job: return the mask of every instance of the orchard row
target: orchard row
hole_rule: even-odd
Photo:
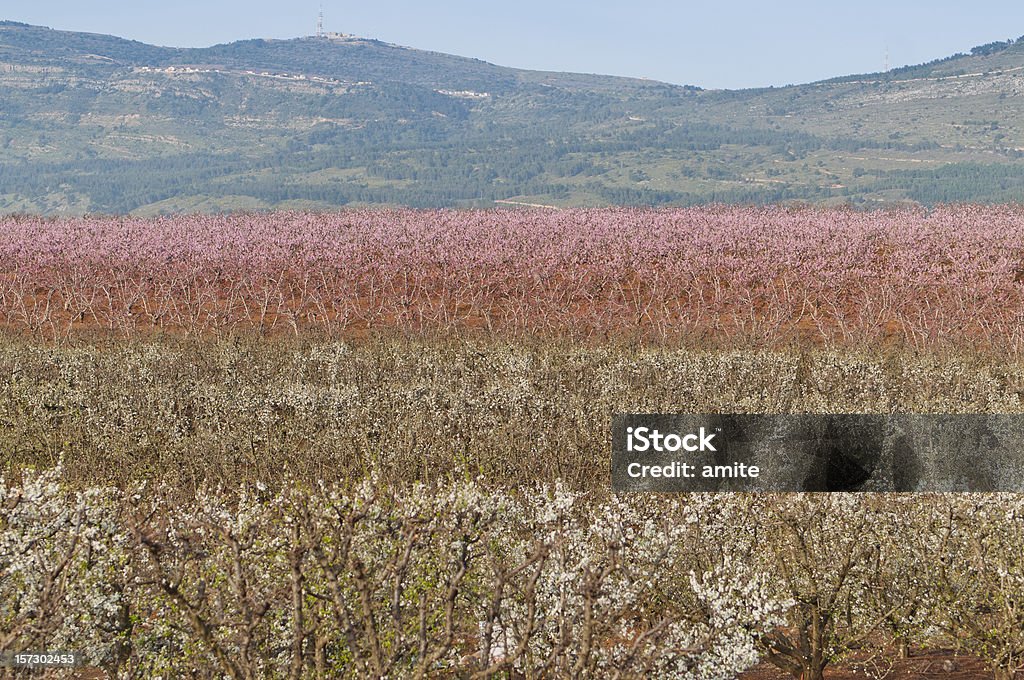
[[[650,495],[597,499],[559,487],[529,485],[512,492],[489,492],[472,482],[398,488],[369,479],[345,491],[291,486],[279,495],[251,485],[231,495],[206,491],[183,503],[159,483],[122,489],[62,490],[57,469],[0,488],[0,649],[73,649],[117,677],[276,678],[401,678],[458,677],[730,679],[762,659],[803,680],[821,680],[824,670],[853,652],[880,660],[877,667],[909,648],[957,648],[984,661],[1003,680],[1024,663],[1024,500],[1018,495],[692,495],[676,501]]]
[[[85,330],[128,337],[162,331],[200,335],[246,331],[350,337],[380,332],[485,334],[506,337],[621,338],[704,345],[777,344],[799,341],[850,346],[883,342],[929,348],[965,342],[1016,352],[1024,341],[1024,211],[1016,207],[951,206],[928,213],[910,210],[875,212],[817,209],[711,207],[667,210],[471,211],[358,210],[335,213],[285,213],[177,216],[172,218],[0,219],[0,327],[47,337],[65,337]]]
[[[160,478],[188,493],[206,483],[260,482],[278,488],[285,472],[308,483],[359,478],[376,468],[386,483],[463,479],[480,475],[496,487],[513,488],[541,479],[562,478],[571,489],[608,489],[611,450],[610,429],[614,413],[1024,413],[1024,364],[967,352],[948,354],[751,349],[722,351],[613,345],[583,346],[567,342],[527,343],[402,339],[347,342],[287,338],[206,340],[122,341],[53,346],[0,339],[0,449],[5,467],[50,466],[63,458],[66,480],[82,486]],[[994,469],[1011,464],[989,456]]]

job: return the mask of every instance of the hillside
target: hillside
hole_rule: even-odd
[[[924,65],[783,88],[716,92],[630,78],[517,70],[467,58],[412,49],[352,36],[245,41],[199,49],[158,47],[112,37],[0,22],[0,212],[69,213],[149,213],[377,204],[437,206],[656,204],[804,201],[864,205],[911,202],[1016,200],[1024,194],[1024,41],[994,43]]]

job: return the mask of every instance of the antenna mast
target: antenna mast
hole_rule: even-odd
[[[323,38],[323,6],[321,2],[318,16],[316,38]]]

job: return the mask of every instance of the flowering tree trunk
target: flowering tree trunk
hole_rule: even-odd
[[[799,680],[821,680],[829,659],[826,647],[826,632],[829,623],[827,614],[823,614],[818,606],[812,606],[805,610],[806,614],[799,623],[794,640],[779,630],[765,637],[762,642],[766,651],[765,659]]]

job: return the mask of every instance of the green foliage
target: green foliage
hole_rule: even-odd
[[[249,40],[201,49],[164,48],[100,35],[71,33],[6,22],[0,24],[0,101],[0,212],[145,213],[360,204],[400,204],[418,207],[493,205],[494,200],[514,199],[558,205],[813,202],[1000,201],[1017,199],[1024,134],[1017,129],[1013,80],[1001,74],[1024,64],[1024,52],[1015,40],[980,46],[966,54],[881,75],[855,76],[801,86],[729,92],[615,77],[522,71],[455,56],[415,50],[366,39]],[[976,110],[1003,110],[1001,118],[975,126]],[[943,104],[919,109],[921,99]]]

